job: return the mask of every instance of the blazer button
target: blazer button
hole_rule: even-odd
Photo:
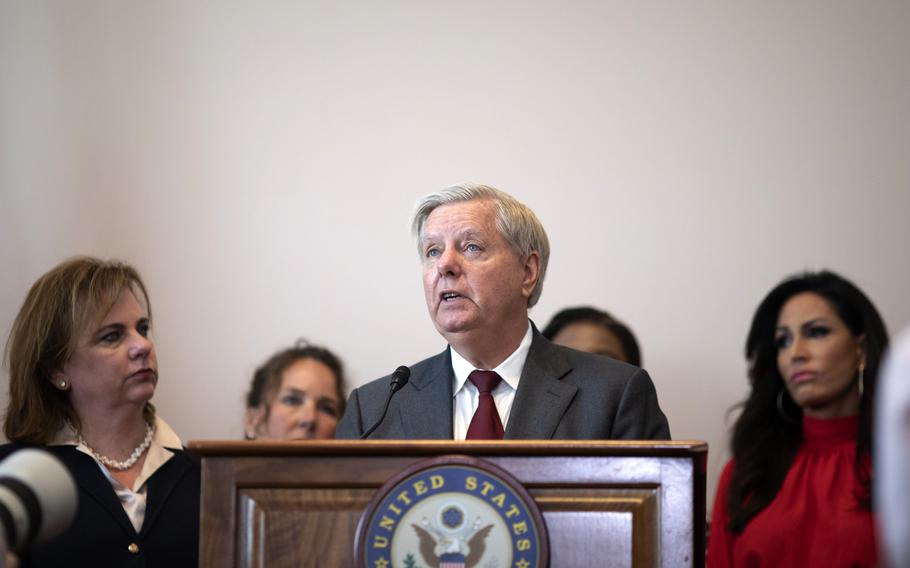
[[[128,546],[128,551],[133,554],[138,554],[139,550],[139,546],[135,543],[130,543]]]

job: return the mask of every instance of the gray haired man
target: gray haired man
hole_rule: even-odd
[[[653,383],[644,370],[604,357],[557,346],[545,339],[528,318],[528,311],[539,299],[549,258],[549,239],[532,210],[506,193],[489,186],[463,183],[429,195],[419,201],[412,222],[423,267],[423,282],[427,308],[436,328],[449,344],[443,352],[411,366],[410,380],[392,399],[385,417],[383,413],[390,378],[381,378],[353,391],[337,431],[338,438],[357,438],[382,418],[370,439],[668,439],[670,435],[667,421],[659,406]]]

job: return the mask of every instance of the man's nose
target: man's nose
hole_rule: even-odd
[[[457,251],[452,247],[448,247],[441,253],[437,263],[438,272],[443,276],[456,275],[460,273],[460,257]]]

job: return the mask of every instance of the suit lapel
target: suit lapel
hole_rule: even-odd
[[[100,470],[99,466],[92,458],[70,446],[66,446],[68,452],[57,454],[69,467],[77,484],[80,488],[80,498],[87,496],[95,501],[130,535],[136,535],[135,530],[114,491],[110,482]]]
[[[555,432],[563,415],[576,394],[577,388],[560,380],[573,368],[564,356],[547,340],[534,327],[532,344],[525,363],[508,422],[504,435],[505,439],[551,439]]]
[[[141,533],[145,534],[149,531],[160,511],[164,508],[164,504],[182,477],[188,473],[192,466],[190,458],[182,452],[175,452],[173,456],[154,473],[147,481],[147,504],[145,517],[141,529]]]
[[[400,422],[403,430],[403,439],[453,439],[453,396],[452,387],[454,380],[449,347],[444,352],[430,359],[420,373],[414,373],[408,385],[396,395]]]

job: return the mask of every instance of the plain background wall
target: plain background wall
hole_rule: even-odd
[[[549,231],[553,252],[543,297],[530,316],[541,326],[564,305],[591,304],[609,309],[635,329],[675,438],[710,442],[709,502],[727,450],[728,409],[747,392],[742,346],[753,310],[762,296],[785,275],[807,268],[831,267],[857,282],[877,304],[893,332],[909,324],[910,232],[910,4],[903,2],[256,2],[2,1],[0,10],[0,329],[4,338],[31,282],[59,261],[79,253],[127,259],[141,269],[152,296],[161,377],[155,403],[184,439],[241,437],[242,400],[253,369],[273,351],[302,336],[338,351],[354,386],[441,351],[444,345],[425,313],[415,248],[407,232],[407,218],[418,196],[469,179],[499,186],[534,208]]]

